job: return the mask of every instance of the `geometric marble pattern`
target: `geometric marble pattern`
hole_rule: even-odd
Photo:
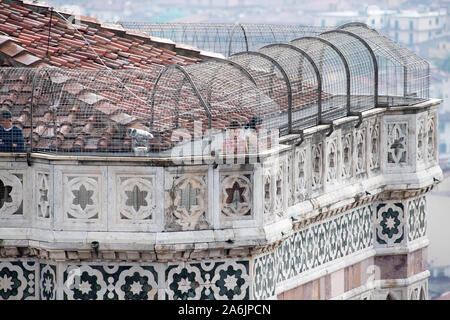
[[[84,219],[88,220],[95,219],[99,219],[99,205],[100,201],[99,188],[99,182],[97,177],[81,176],[73,176],[65,175],[63,181],[65,201],[64,202],[64,211],[66,219]]]
[[[156,300],[160,298],[174,300],[248,300],[250,296],[250,285],[249,260],[206,261],[191,263],[184,262],[176,263],[152,263],[148,264],[130,263],[99,263],[89,262],[73,265],[61,263],[62,277],[62,282],[58,284],[57,266],[43,261],[39,263],[30,259],[26,261],[0,261],[0,300],[17,300],[30,299],[53,300],[59,299],[57,293],[61,292],[63,300]],[[166,292],[162,297],[158,293],[160,288]]]
[[[36,191],[35,198],[36,196],[37,209],[38,217],[41,218],[46,219],[50,218],[51,210],[50,203],[50,199],[53,197],[49,194],[50,190],[49,185],[50,184],[49,179],[49,173],[37,172],[36,175]]]
[[[403,203],[399,202],[389,202],[387,203],[381,203],[377,205],[376,209],[375,224],[376,240],[379,245],[393,246],[397,244],[401,244],[405,238],[405,216],[404,207]]]
[[[185,263],[174,265],[169,265],[165,272],[166,282],[166,299],[173,300],[249,300],[249,261],[227,261],[221,262],[215,261],[213,262]]]
[[[435,160],[436,158],[436,119],[436,114],[429,113],[431,114],[428,115],[426,143],[426,148],[427,160],[431,162]]]
[[[137,177],[133,176],[117,175],[117,186],[119,194],[116,200],[120,215],[120,220],[148,220],[155,219],[154,214],[156,207],[154,180],[154,176],[139,176]]]
[[[222,188],[220,204],[221,202],[221,218],[226,219],[241,219],[244,217],[248,219],[252,219],[252,202],[253,198],[252,189],[252,179],[251,174],[238,175],[236,174],[228,174],[226,175],[221,175],[221,186]]]
[[[40,264],[40,300],[56,300],[56,289],[57,285],[56,272],[56,266],[52,265]]]
[[[37,267],[37,263],[31,260],[29,261],[13,261],[9,262],[5,261],[0,261],[0,300],[20,300],[35,299],[38,294],[36,291]]]
[[[409,300],[428,300],[428,280],[425,280],[410,286],[408,289],[407,296],[408,301]]]
[[[72,265],[64,270],[64,284],[63,288],[64,292],[64,299],[75,300],[153,300],[157,299],[157,291],[158,275],[153,266],[144,266],[112,264],[113,265]]]
[[[355,170],[356,174],[364,173],[366,170],[366,153],[367,155],[366,146],[366,128],[360,128],[355,131],[355,150],[354,148],[356,155]]]
[[[407,121],[402,123],[393,123],[387,125],[387,159],[388,164],[394,164],[407,163],[408,149],[408,125]]]
[[[370,204],[331,218],[311,225],[306,228],[295,233],[286,239],[273,252],[259,256],[255,259],[252,267],[254,280],[253,289],[253,299],[265,299],[274,295],[276,283],[287,281],[324,264],[360,251],[372,246],[373,239],[372,226],[372,208]]]
[[[409,200],[408,205],[408,241],[412,241],[426,236],[427,223],[426,222],[426,199],[425,195],[420,197],[412,200]]]

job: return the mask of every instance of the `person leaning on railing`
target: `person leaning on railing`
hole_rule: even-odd
[[[12,116],[10,110],[2,110],[0,114],[0,152],[24,152],[24,139],[22,129],[16,126],[12,126]]]

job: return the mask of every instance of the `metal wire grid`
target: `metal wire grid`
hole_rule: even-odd
[[[33,77],[23,69],[17,68],[0,68],[0,105],[3,110],[8,109],[12,114],[12,124],[22,129],[25,145],[25,150],[30,150],[31,117],[31,97]]]
[[[231,24],[187,23],[159,23],[131,22],[125,21],[120,23],[124,28],[138,30],[152,36],[166,38],[178,43],[182,43],[194,46],[202,50],[220,53],[226,57],[238,52],[247,51],[255,51],[265,45],[273,43],[287,42],[301,36],[314,36],[331,29],[327,27],[310,27],[294,25],[252,24]]]
[[[327,122],[347,115],[349,104],[347,69],[343,59],[329,42],[320,38],[304,37],[290,42],[290,44],[304,51],[314,62],[318,69],[321,80],[321,109],[318,118],[319,123]]]
[[[318,100],[319,76],[311,62],[305,57],[301,51],[287,44],[273,44],[261,48],[259,52],[268,56],[275,60],[284,71],[286,73],[291,95],[291,116],[292,126],[291,130],[300,130],[318,124]],[[280,128],[284,134],[287,128]],[[289,125],[287,121],[283,122],[285,126]]]
[[[279,106],[261,90],[257,86],[257,82],[249,72],[233,62],[225,60],[217,60],[189,66],[184,68],[177,66],[169,66],[162,72],[155,83],[152,96],[150,129],[153,135],[159,139],[159,143],[154,145],[155,151],[164,151],[174,147],[177,142],[190,143],[210,144],[211,140],[225,140],[227,134],[236,129],[253,130],[259,139],[267,137],[267,130],[278,130],[280,121],[279,114]],[[204,155],[204,150],[195,150],[190,147],[184,149],[183,155]],[[248,148],[233,153],[248,152]],[[222,145],[217,147],[223,151]]]
[[[380,34],[375,30],[368,27],[367,25],[359,23],[350,23],[339,27],[339,29],[348,31],[361,37],[368,43],[375,54],[378,64],[378,90],[380,103],[387,104],[391,106],[413,104],[429,98],[429,63],[406,48],[400,45]]]
[[[3,108],[7,108],[12,112],[14,122],[23,129],[27,150],[38,152],[65,153],[91,153],[108,154],[132,152],[132,140],[126,133],[127,129],[134,128],[148,130],[150,94],[157,74],[162,67],[155,66],[155,70],[143,72],[139,70],[115,71],[107,69],[102,69],[94,71],[52,68],[41,69],[13,68],[0,68],[0,84]],[[15,99],[5,99],[3,95],[4,91],[10,96],[14,93]]]
[[[291,105],[290,100],[290,89],[289,81],[283,69],[279,66],[277,62],[270,57],[259,52],[250,51],[246,52],[242,52],[231,56],[229,59],[241,66],[248,71],[256,82],[257,86],[264,94],[272,99],[279,107],[281,117],[279,121],[280,126],[288,124],[288,119],[289,109]]]
[[[318,37],[326,40],[335,46],[340,52],[345,60],[349,70],[350,84],[350,104],[349,113],[361,111],[373,108],[375,105],[375,99],[377,95],[376,86],[377,79],[375,78],[376,68],[376,59],[373,59],[370,51],[370,47],[366,47],[363,39],[341,30],[336,30],[321,34]]]

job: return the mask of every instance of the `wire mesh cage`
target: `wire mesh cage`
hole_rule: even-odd
[[[285,71],[278,63],[278,62],[269,56],[256,51],[245,51],[243,52],[232,55],[229,59],[242,67],[249,72],[255,81],[257,86],[264,94],[272,99],[278,106],[281,116],[279,121],[280,131],[282,134],[287,130],[289,111],[292,105],[291,100],[291,89],[288,77]]]
[[[154,71],[129,70],[125,71],[113,71],[109,69],[83,70],[52,68],[4,68],[0,69],[0,85],[2,96],[2,108],[10,110],[13,116],[13,122],[22,129],[25,140],[26,150],[34,152],[69,153],[73,154],[90,153],[114,155],[116,152],[134,154],[132,148],[133,140],[126,131],[133,129],[148,130],[150,93],[161,66],[154,66]]]
[[[333,45],[342,59],[345,67],[348,68],[345,73],[348,73],[349,81],[348,81],[350,97],[350,102],[348,114],[373,108],[376,104],[376,99],[378,94],[376,86],[377,80],[377,64],[375,56],[371,54],[370,48],[366,42],[358,36],[343,30],[333,30],[319,35],[318,38],[324,39],[328,42]]]
[[[291,120],[291,130],[300,130],[318,124],[318,110],[320,103],[318,99],[320,83],[320,76],[317,71],[313,62],[305,58],[301,50],[296,50],[295,47],[285,44],[273,44],[261,48],[259,52],[273,58],[285,72],[289,81],[290,92],[291,96],[291,116],[286,120]]]
[[[215,24],[203,23],[156,23],[123,21],[119,22],[124,28],[137,30],[145,33],[151,36],[166,38],[178,43],[182,43],[194,46],[202,50],[220,53],[225,57],[244,51],[252,51],[257,50],[267,44],[287,42],[301,36],[314,36],[331,29],[328,27],[316,27],[293,25],[257,24],[223,24],[219,23]]]
[[[321,77],[321,93],[322,97],[321,102],[321,110],[319,110],[319,122],[327,122],[345,116],[349,105],[348,79],[348,71],[345,62],[339,54],[335,47],[327,41],[323,39],[315,37],[303,37],[290,42],[290,44],[304,51],[306,55],[310,57],[315,64]]]
[[[245,42],[245,51],[233,54],[227,59],[212,58],[206,61],[184,67],[177,65],[150,65],[148,69],[111,70],[107,69],[89,70],[52,68],[0,68],[0,105],[11,112],[11,123],[23,136],[23,148],[19,138],[7,139],[17,148],[8,151],[17,152],[24,151],[75,155],[146,156],[167,158],[200,156],[217,159],[218,155],[252,155],[277,146],[278,136],[299,132],[307,128],[379,106],[409,105],[427,99],[429,95],[429,64],[424,60],[363,24],[351,23],[334,30],[321,31],[314,36],[307,35],[291,40],[295,33],[276,36],[273,26],[233,29],[227,24],[222,32],[249,30],[259,47],[267,38],[257,36],[256,30],[273,33],[270,41],[291,38],[284,43],[273,43],[248,51],[249,37]],[[222,43],[233,41],[234,36],[222,39]]]
[[[375,30],[362,23],[350,23],[340,26],[338,29],[347,31],[360,37],[366,41],[374,53],[376,57],[378,68],[378,102],[382,104],[392,106],[413,104],[429,98],[429,83],[430,79],[429,70],[429,63],[408,49],[380,34]]]
[[[157,141],[153,145],[153,151],[177,156],[248,155],[267,149],[267,140],[274,136],[279,137],[278,131],[280,120],[280,114],[279,105],[258,88],[256,81],[248,71],[232,61],[222,60],[216,60],[186,67],[174,66],[168,66],[161,73],[156,82],[152,94],[150,131]]]

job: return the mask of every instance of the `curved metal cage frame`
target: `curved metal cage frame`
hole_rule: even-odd
[[[414,104],[429,98],[429,63],[408,49],[400,45],[388,38],[378,33],[377,31],[362,23],[353,22],[338,27],[339,30],[344,30],[363,38],[371,48],[376,57],[378,69],[378,103],[386,106],[407,105]]]
[[[314,62],[322,79],[320,116],[319,117],[320,123],[330,123],[330,121],[349,114],[350,102],[350,76],[348,63],[340,51],[332,44],[328,41],[324,39],[316,37],[303,37],[291,41],[290,44],[304,51]]]
[[[322,79],[318,67],[308,54],[299,48],[286,43],[266,45],[258,51],[271,57],[278,62],[281,68],[283,68],[289,79],[291,99],[291,105],[289,109],[288,122],[289,133],[303,129],[321,123],[322,107]]]
[[[169,150],[179,142],[205,141],[209,144],[214,135],[237,128],[270,130],[280,128],[279,106],[262,90],[258,87],[258,82],[249,71],[237,63],[230,60],[219,59],[185,67],[175,66],[168,66],[159,75],[154,85],[152,94],[150,131],[160,142],[154,145],[159,152]],[[182,83],[182,84],[174,89],[174,85]]]
[[[256,82],[257,86],[268,96],[279,105],[281,111],[287,112],[288,120],[281,123],[287,123],[289,127],[287,128],[289,132],[293,131],[291,125],[292,121],[291,117],[292,113],[292,89],[290,80],[286,72],[277,61],[268,55],[255,51],[246,51],[231,55],[229,59],[240,65],[251,73]]]

